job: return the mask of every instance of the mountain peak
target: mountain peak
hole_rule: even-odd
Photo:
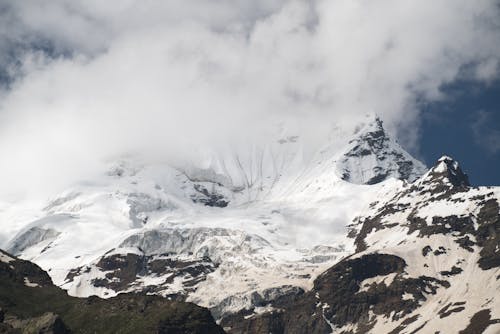
[[[354,137],[350,142],[339,164],[342,179],[351,183],[364,184],[373,184],[381,182],[391,177],[412,182],[425,173],[426,167],[419,161],[415,159],[390,137],[383,127],[383,121],[376,115],[370,114],[366,116],[366,121],[361,123],[356,129],[354,133]]]
[[[449,156],[443,155],[437,162],[435,166],[428,172],[426,179],[430,179],[434,182],[438,181],[440,183],[448,184],[455,187],[469,187],[470,185],[468,177],[462,170],[459,165],[459,163]]]
[[[385,134],[385,132],[382,119],[377,115],[373,113],[369,113],[364,116],[364,117],[355,128],[354,131],[354,135],[362,135],[367,133],[371,133],[375,132],[376,133],[380,131]]]

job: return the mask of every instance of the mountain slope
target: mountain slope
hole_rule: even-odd
[[[350,234],[355,240],[356,252],[318,276],[312,289],[291,303],[266,305],[272,311],[261,314],[241,312],[226,319],[223,324],[228,331],[234,333],[262,333],[270,331],[274,333],[413,333],[421,331],[427,333],[498,333],[500,329],[500,301],[496,297],[500,292],[500,211],[499,207],[500,191],[498,187],[471,187],[466,176],[455,161],[448,157],[442,157],[434,167],[414,183],[403,185],[390,196],[372,203],[370,210],[356,220]]]
[[[104,300],[97,298],[81,299],[68,296],[65,291],[53,285],[47,273],[35,265],[27,261],[20,260],[0,250],[0,332],[5,333],[51,333],[55,334],[76,333],[209,333],[223,333],[222,329],[216,325],[208,310],[189,303],[174,302],[158,297],[142,295],[124,294],[117,297]]]
[[[144,291],[177,300],[187,300],[209,308],[217,318],[274,301],[295,298],[311,288],[315,277],[355,250],[354,240],[347,238],[347,226],[371,202],[403,184],[395,178],[412,179],[423,173],[425,168],[389,137],[376,117],[369,117],[351,135],[340,129],[334,130],[314,154],[304,154],[302,138],[286,132],[279,133],[274,141],[265,146],[242,151],[208,152],[199,161],[180,166],[159,163],[154,165],[130,159],[113,163],[106,172],[76,185],[44,204],[41,210],[31,215],[30,206],[23,205],[0,212],[0,218],[10,222],[1,233],[8,242],[4,244],[8,250],[39,265],[47,271],[56,284],[75,296],[86,297],[93,295],[108,298],[121,293]],[[353,145],[368,148],[359,154],[354,154]],[[343,180],[347,167],[352,183]]]

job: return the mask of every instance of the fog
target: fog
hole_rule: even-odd
[[[426,1],[393,0],[267,1],[218,0],[174,1],[48,1],[20,1],[0,1],[0,65],[5,78],[0,95],[0,151],[3,158],[0,166],[1,200],[49,194],[100,170],[102,163],[126,154],[140,154],[144,159],[174,161],[186,159],[198,149],[216,148],[227,143],[266,143],[280,124],[285,124],[309,141],[311,148],[336,124],[352,124],[368,112],[378,113],[391,133],[408,149],[418,155],[420,106],[447,97],[440,88],[458,80],[472,80],[486,84],[498,77],[500,54],[500,15],[497,0],[448,0]]]

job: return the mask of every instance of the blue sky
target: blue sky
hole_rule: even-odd
[[[500,81],[496,81],[488,85],[468,82],[457,83],[444,89],[449,96],[446,101],[433,103],[422,108],[423,112],[420,146],[421,155],[428,166],[432,166],[441,155],[446,154],[451,156],[460,163],[465,172],[469,175],[470,180],[473,185],[500,185]]]

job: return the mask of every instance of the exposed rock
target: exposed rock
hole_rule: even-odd
[[[15,317],[11,317],[6,320],[6,324],[7,324],[15,330],[19,330],[25,333],[52,334],[66,334],[70,333],[69,329],[66,326],[60,317],[60,316],[50,312],[48,312],[38,316],[24,319],[20,319]]]
[[[226,207],[229,203],[225,196],[221,194],[216,192],[214,184],[210,192],[206,187],[201,184],[194,184],[194,188],[197,192],[197,194],[191,196],[193,202],[198,203],[202,203],[207,206],[216,207],[222,207],[220,208]]]
[[[68,296],[66,292],[52,285],[46,273],[37,266],[29,262],[14,258],[6,253],[1,253],[14,259],[8,262],[0,261],[0,306],[4,313],[4,320],[0,327],[0,332],[11,333],[46,333],[59,334],[72,332],[79,333],[201,333],[205,334],[218,333],[224,333],[221,327],[217,326],[208,310],[189,303],[170,301],[162,297],[133,294],[122,294],[116,297],[108,299],[101,299],[96,297],[86,298],[76,298]],[[44,282],[44,286],[32,287],[26,286],[20,278],[29,275],[29,281]]]
[[[427,174],[413,183],[405,185],[385,201],[376,201],[364,217],[358,217],[350,227],[349,236],[355,239],[356,253],[338,263],[316,278],[313,289],[279,308],[275,307],[261,314],[242,312],[225,318],[221,323],[230,333],[334,333],[350,334],[373,333],[448,333],[451,326],[457,332],[466,327],[461,333],[480,333],[490,326],[499,325],[500,319],[491,319],[491,312],[486,306],[493,307],[497,315],[499,305],[490,294],[499,289],[499,276],[495,270],[500,265],[500,247],[499,243],[500,211],[497,193],[487,188],[475,188],[470,186],[467,176],[451,158],[443,157]],[[470,314],[476,312],[468,326],[457,327],[457,323],[463,323],[463,312]]]
[[[466,305],[466,302],[457,302],[455,303],[450,303],[448,304],[440,310],[438,312],[439,318],[443,318],[447,317],[453,313],[457,313],[462,311],[466,308],[462,305]]]
[[[450,287],[446,281],[424,276],[416,278],[408,278],[404,276],[405,261],[396,256],[387,254],[369,254],[361,257],[342,261],[321,275],[315,280],[313,289],[289,303],[281,305],[281,309],[252,317],[246,317],[242,314],[225,319],[220,323],[231,333],[331,333],[331,326],[338,328],[351,324],[365,329],[355,332],[360,333],[368,332],[374,324],[370,319],[369,312],[396,320],[410,313],[418,307],[420,301],[426,300],[426,295],[435,294],[438,289]],[[361,282],[367,279],[390,274],[396,275],[391,283],[374,283],[365,291],[361,291]],[[413,299],[403,299],[404,294],[411,294]]]
[[[358,252],[366,249],[367,245],[365,239],[370,233],[393,227],[393,223],[384,222],[387,218],[395,214],[406,215],[406,219],[400,224],[407,226],[407,234],[418,232],[418,237],[427,237],[438,234],[445,235],[452,235],[452,239],[463,248],[473,252],[472,246],[476,244],[470,237],[474,235],[477,239],[477,244],[483,248],[482,253],[483,267],[499,266],[494,259],[498,259],[499,240],[498,235],[500,229],[499,212],[497,200],[493,198],[487,200],[476,195],[468,195],[468,189],[475,190],[469,186],[467,178],[456,162],[447,157],[442,157],[430,171],[419,180],[403,189],[400,193],[396,194],[383,205],[377,204],[377,208],[371,216],[359,218],[357,222],[358,229],[354,228],[350,236],[355,236],[355,243]],[[419,211],[433,205],[443,205],[452,206],[459,200],[473,203],[479,211],[477,217],[472,213],[451,214],[446,216],[420,217]],[[434,251],[436,255],[443,254],[446,250],[438,249]],[[480,226],[476,231],[474,220]],[[487,259],[490,253],[491,259]],[[433,221],[428,223],[429,218]]]
[[[496,324],[500,323],[500,319],[491,319],[491,313],[489,309],[485,309],[480,311],[473,315],[470,321],[469,325],[463,330],[458,333],[460,334],[471,334],[482,333],[492,324]]]
[[[477,217],[479,227],[477,233],[475,233],[478,245],[482,247],[480,254],[479,265],[482,269],[487,270],[493,268],[500,267],[500,210],[498,202],[496,199],[490,199],[484,203]]]
[[[438,160],[438,164],[429,172],[428,177],[435,182],[449,183],[455,187],[469,187],[470,185],[468,177],[461,169],[458,163],[451,158],[447,156],[443,156]]]
[[[412,182],[424,173],[426,169],[423,164],[413,158],[407,153],[395,142],[386,133],[381,120],[377,117],[369,119],[367,124],[359,130],[356,138],[350,141],[348,150],[344,153],[342,158],[339,163],[339,170],[343,179],[349,182],[363,184],[373,184],[381,182],[391,177]]]
[[[0,278],[7,278],[11,281],[24,286],[26,285],[26,280],[40,287],[49,287],[53,285],[51,279],[48,274],[39,267],[30,263],[32,262],[22,260],[15,258],[6,252],[0,250],[0,254],[16,259],[14,261],[6,262],[0,261]]]
[[[161,254],[157,256],[149,256],[131,253],[125,254],[113,254],[102,257],[94,267],[104,273],[104,277],[91,279],[91,285],[95,287],[104,287],[115,292],[132,291],[146,291],[149,293],[154,293],[163,294],[162,291],[168,290],[168,286],[175,280],[182,280],[185,288],[184,294],[195,290],[197,284],[205,279],[206,275],[214,271],[217,266],[207,257],[197,260],[190,260],[184,259],[167,254]],[[81,267],[69,272],[66,278],[66,282],[72,282],[76,277],[83,276],[91,271],[91,267]],[[154,284],[148,284],[147,278],[154,278]],[[143,278],[147,280],[145,282],[140,281]]]
[[[294,286],[281,286],[251,293],[248,297],[249,299],[248,303],[251,307],[243,309],[236,313],[226,312],[227,309],[233,309],[233,304],[240,304],[242,303],[236,295],[225,299],[215,307],[211,309],[212,314],[217,318],[221,318],[221,325],[230,324],[241,317],[249,317],[260,313],[260,309],[274,310],[278,311],[294,303],[301,298],[304,293],[304,289]]]

